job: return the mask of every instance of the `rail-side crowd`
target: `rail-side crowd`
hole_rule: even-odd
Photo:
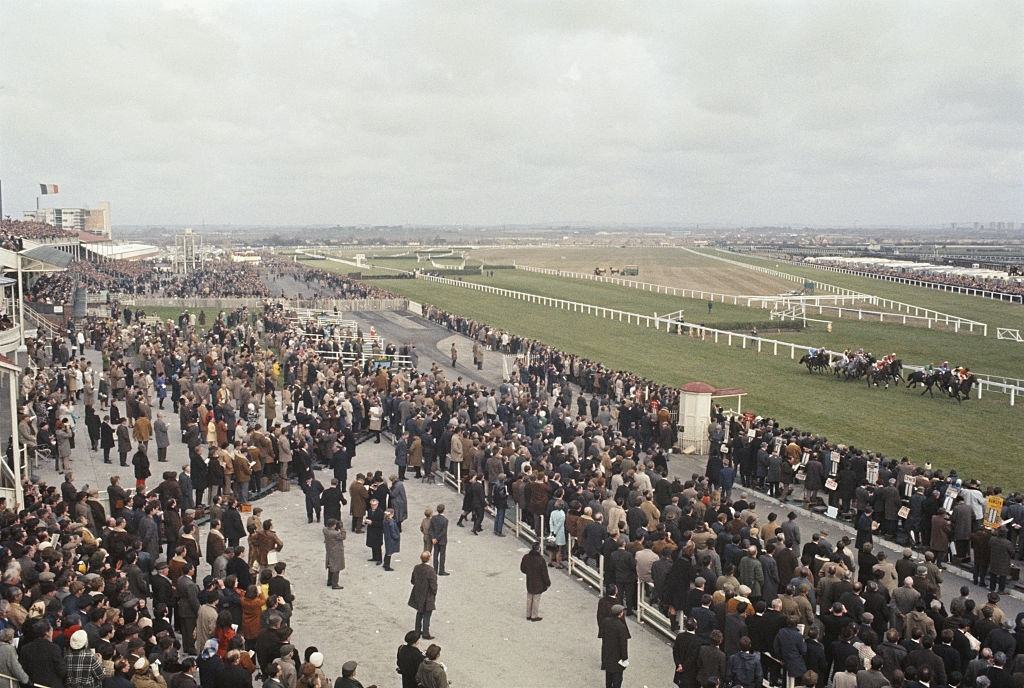
[[[586,421],[591,404],[577,407],[579,424],[552,421],[552,449],[537,456],[541,464],[484,458],[483,484],[501,475],[497,524],[508,494],[527,518],[545,515],[544,526],[555,542],[551,563],[561,565],[571,535],[580,557],[596,566],[601,559],[609,593],[599,611],[599,627],[616,603],[633,612],[638,579],[680,633],[674,647],[677,686],[758,685],[764,677],[777,682],[783,672],[802,686],[925,686],[1024,685],[1024,622],[1008,618],[998,605],[1024,541],[1019,535],[1024,497],[1012,493],[998,516],[1009,528],[984,528],[986,497],[1002,491],[903,459],[894,460],[762,418],[715,417],[709,431],[712,449],[705,473],[681,483],[664,475],[661,453],[643,440],[631,447],[619,412],[620,440],[611,442]],[[823,533],[802,537],[798,512],[769,512],[754,503],[757,490],[785,501],[798,498],[818,512],[831,506],[854,522],[856,536],[833,542]],[[425,317],[511,354],[523,351],[516,336],[427,306]],[[947,608],[941,595],[943,561],[972,564],[975,583],[989,589],[987,604],[976,605],[965,587]],[[883,535],[905,546],[899,557],[888,557],[875,540]],[[468,488],[464,513],[479,513],[481,500]],[[570,380],[589,392],[595,387],[585,376]],[[596,408],[596,428],[604,427],[600,403]]]
[[[1020,276],[1020,266],[1009,266],[1007,278],[968,275],[950,271],[944,271],[941,266],[935,266],[935,270],[903,270],[875,265],[853,264],[843,261],[832,262],[821,259],[815,259],[814,264],[855,270],[861,272],[882,276],[907,278],[937,284],[983,290],[1007,294],[1020,295],[1024,294],[1024,280]]]

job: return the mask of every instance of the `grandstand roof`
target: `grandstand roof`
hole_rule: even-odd
[[[45,271],[60,270],[64,269],[75,259],[72,255],[55,247],[44,245],[33,248],[21,252],[22,256],[42,264],[41,270]]]

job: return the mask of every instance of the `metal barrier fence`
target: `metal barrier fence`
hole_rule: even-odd
[[[649,584],[638,580],[637,585],[637,622],[647,624],[672,640],[676,637],[676,633],[672,628],[672,621],[662,613],[658,607],[649,602]]]
[[[571,535],[567,535],[568,555],[567,559],[569,575],[578,577],[581,581],[603,593],[604,587],[604,557],[598,554],[598,565],[596,569],[584,559],[575,555],[577,539]]]
[[[371,367],[412,367],[412,360],[409,355],[362,352],[347,352],[328,350],[316,350],[320,358],[340,360],[345,367],[357,363],[361,366],[368,362]]]
[[[453,487],[456,491],[460,493],[462,492],[461,474],[461,463],[454,463],[448,462],[448,470],[437,472],[441,477],[443,482]],[[455,469],[454,473],[449,469],[454,465]]]

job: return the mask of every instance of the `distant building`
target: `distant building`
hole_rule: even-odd
[[[66,231],[83,232],[97,236],[108,240],[112,238],[110,216],[110,202],[100,202],[97,208],[44,208],[24,212],[24,219],[45,223]]]

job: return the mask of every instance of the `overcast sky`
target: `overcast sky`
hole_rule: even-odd
[[[687,2],[284,2],[79,2],[0,0],[0,167],[6,215],[32,208],[38,183],[60,183],[62,206],[111,201],[114,224],[177,223],[574,223],[895,224],[1024,219],[1024,3],[1018,2]]]

